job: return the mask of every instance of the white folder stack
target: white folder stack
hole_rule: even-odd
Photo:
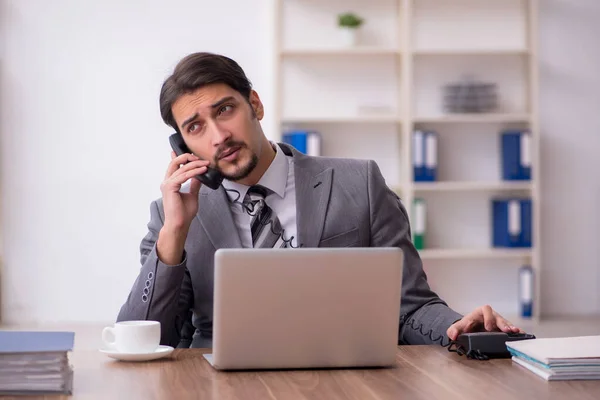
[[[506,342],[507,348],[512,355],[512,361],[546,380],[600,380],[600,336],[579,336],[577,337],[549,338],[543,338],[520,341]]]

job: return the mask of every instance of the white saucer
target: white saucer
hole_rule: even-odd
[[[174,348],[170,346],[160,345],[155,351],[148,353],[122,353],[114,349],[101,348],[99,351],[105,354],[109,357],[115,359],[123,361],[148,361],[162,358],[167,356],[173,352]]]

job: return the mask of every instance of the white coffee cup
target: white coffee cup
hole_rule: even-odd
[[[115,323],[113,327],[105,327],[102,332],[102,340],[109,348],[113,348],[122,353],[150,353],[156,350],[160,344],[161,332],[161,326],[159,321],[148,321],[142,320],[140,321],[124,321]]]

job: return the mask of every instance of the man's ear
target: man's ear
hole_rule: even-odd
[[[252,90],[250,94],[249,102],[253,110],[254,114],[258,120],[262,120],[264,116],[264,108],[262,103],[256,91]]]

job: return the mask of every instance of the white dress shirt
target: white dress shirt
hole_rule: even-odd
[[[295,181],[293,157],[285,155],[278,145],[272,143],[276,153],[275,157],[259,181],[258,184],[271,190],[265,199],[266,204],[270,207],[277,216],[283,229],[284,240],[288,240],[293,237],[291,243],[292,247],[298,247],[297,234]],[[227,192],[234,221],[244,248],[252,248],[251,217],[241,204],[250,186],[224,179],[222,183]]]

